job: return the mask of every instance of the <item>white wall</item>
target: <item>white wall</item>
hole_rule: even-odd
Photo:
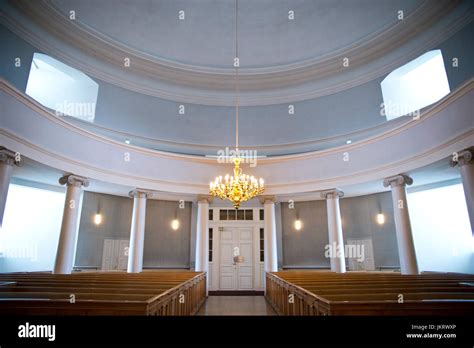
[[[11,184],[9,188],[3,225],[0,231],[0,272],[44,271],[52,270],[55,259],[63,211],[65,197],[64,193],[30,187]]]
[[[462,185],[457,184],[408,194],[408,202],[416,252],[420,271],[458,272],[474,274],[474,239],[472,235]]]

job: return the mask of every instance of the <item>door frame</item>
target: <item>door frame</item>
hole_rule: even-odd
[[[212,258],[212,262],[209,262],[209,291],[216,291],[226,293],[246,292],[239,290],[230,291],[224,290],[220,290],[219,286],[220,278],[220,234],[219,227],[228,227],[232,228],[247,227],[252,227],[253,244],[253,262],[252,266],[253,270],[253,289],[250,291],[264,291],[264,285],[263,281],[264,273],[264,262],[260,262],[260,228],[264,228],[264,220],[259,220],[259,211],[264,207],[255,207],[241,208],[244,209],[253,209],[253,220],[230,220],[219,221],[219,209],[233,209],[228,207],[210,207],[213,211],[214,220],[209,220],[209,228],[213,229],[212,247],[213,253]]]

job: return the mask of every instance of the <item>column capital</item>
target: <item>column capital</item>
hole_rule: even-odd
[[[453,153],[452,157],[450,160],[450,165],[451,167],[468,165],[469,164],[474,164],[473,157],[473,153],[474,151],[470,149],[466,149],[456,153],[457,152]]]
[[[15,165],[20,167],[23,163],[21,156],[19,156],[14,152],[4,147],[0,147],[0,163],[3,163],[11,166]]]
[[[259,200],[261,204],[270,203],[275,203],[276,201],[276,196],[272,195],[269,195],[265,196],[261,196],[260,195]]]
[[[336,188],[334,189],[327,190],[320,192],[321,197],[325,199],[332,198],[341,198],[344,196],[344,192]]]
[[[384,187],[388,187],[389,186],[393,187],[400,186],[410,185],[413,183],[413,179],[407,175],[403,174],[398,174],[400,175],[397,175],[385,178],[383,182]]]
[[[154,191],[142,189],[137,188],[135,189],[130,191],[129,193],[129,197],[132,198],[136,198],[134,197],[141,198],[148,198],[152,196]]]
[[[59,183],[62,185],[70,186],[74,186],[78,187],[82,186],[86,187],[89,185],[89,181],[86,177],[79,176],[72,174],[68,174],[66,175],[65,175],[59,179]]]
[[[197,198],[197,202],[200,203],[205,203],[209,204],[212,203],[213,199],[213,197],[209,195],[198,195]]]

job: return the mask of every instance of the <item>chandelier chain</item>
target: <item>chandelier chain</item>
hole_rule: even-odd
[[[230,200],[237,210],[241,203],[249,200],[263,193],[265,189],[263,179],[258,179],[253,176],[244,174],[240,165],[243,160],[238,150],[239,142],[239,103],[240,99],[239,76],[239,70],[240,64],[238,40],[238,0],[235,0],[235,52],[236,56],[234,58],[235,78],[236,100],[236,155],[231,158],[234,164],[234,175],[216,176],[215,180],[210,182],[209,191],[211,195],[224,200]]]
[[[236,0],[235,5],[235,57],[237,58],[237,62],[234,62],[235,69],[236,101],[236,150],[238,150],[239,144],[239,104],[240,100],[239,75],[240,58],[239,56],[238,33],[238,0]]]

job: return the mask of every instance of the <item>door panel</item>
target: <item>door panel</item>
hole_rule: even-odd
[[[129,240],[123,240],[105,239],[104,244],[102,264],[102,270],[125,270],[127,267],[128,257],[126,251],[129,245]]]
[[[253,228],[239,228],[239,233],[237,234],[240,238],[238,242],[240,249],[240,253],[244,259],[242,263],[239,263],[238,268],[239,290],[250,290],[254,288],[253,279]]]
[[[102,266],[102,270],[110,270],[112,269],[113,251],[113,247],[114,241],[111,239],[105,239],[104,242],[103,253]]]
[[[220,233],[220,283],[219,288],[222,290],[250,290],[254,289],[253,274],[253,231],[253,227],[225,227]],[[243,258],[243,262],[234,265],[234,247],[238,247],[240,254]]]
[[[222,290],[234,290],[236,281],[235,280],[235,267],[233,263],[233,250],[234,246],[232,229],[224,228],[220,233],[220,248],[219,269],[220,273],[219,282],[219,288]]]
[[[129,240],[118,240],[119,247],[118,264],[118,269],[121,270],[125,270],[127,269],[128,259],[128,252],[127,252],[129,245]]]

